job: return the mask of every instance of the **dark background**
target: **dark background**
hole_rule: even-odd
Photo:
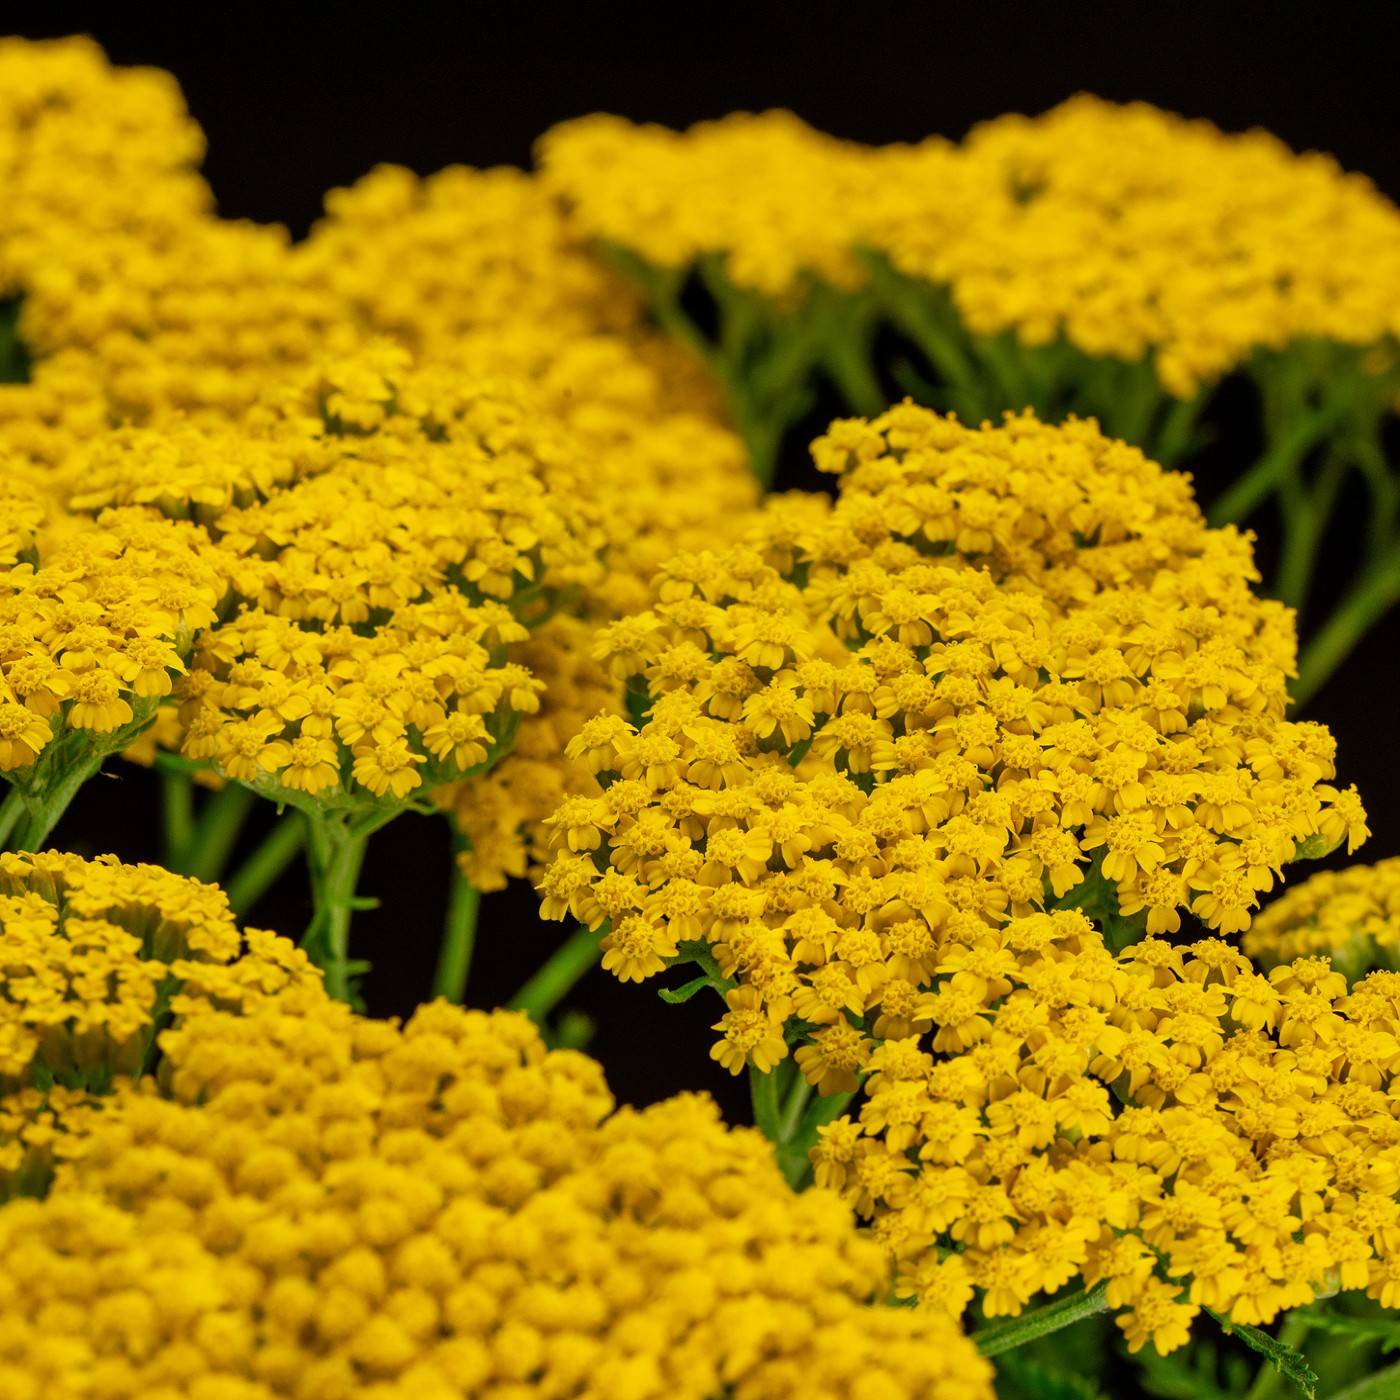
[[[1262,124],[1299,149],[1325,149],[1400,197],[1400,67],[1384,4],[1005,4],[753,4],[742,10],[715,5],[497,4],[383,8],[370,20],[338,7],[0,6],[0,30],[36,38],[88,31],[118,64],[151,64],[173,70],[210,141],[205,169],[225,216],[284,222],[299,237],[319,214],[321,194],[391,160],[426,174],[447,164],[528,164],[532,140],[556,121],[601,109],[677,127],[734,110],[785,106],[832,134],[874,143],[960,135],[972,124],[1010,110],[1036,113],[1083,89],[1114,100],[1142,99],[1237,130]],[[365,991],[373,1011],[406,1015],[428,986],[450,852],[445,823],[406,815],[375,838],[361,888],[385,906],[357,917],[356,950],[376,963]],[[675,1008],[595,970],[572,998],[600,1023],[593,1045],[620,1097],[641,1103],[688,1086],[719,1090],[733,1118],[746,1116],[745,1094],[706,1059],[718,1003],[706,998]],[[1400,622],[1392,615],[1308,707],[1338,734],[1343,782],[1357,781],[1373,814],[1369,860],[1400,853],[1400,746],[1393,732]],[[154,782],[124,764],[90,785],[57,833],[61,844],[158,860]],[[564,931],[536,922],[533,896],[524,888],[486,900],[471,995],[475,1005],[506,999]],[[1201,469],[1203,500],[1248,449],[1248,405],[1226,403],[1222,446]],[[305,918],[304,879],[296,871],[255,918],[295,936]],[[1343,562],[1365,509],[1359,499],[1345,506],[1327,558]],[[784,469],[785,482],[803,480],[800,442]],[[1325,562],[1320,602],[1343,581]],[[1272,521],[1260,519],[1261,556],[1272,553]]]

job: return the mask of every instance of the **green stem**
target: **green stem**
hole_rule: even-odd
[[[1190,452],[1200,416],[1208,398],[1208,392],[1204,388],[1191,398],[1184,400],[1172,399],[1153,440],[1149,455],[1162,466],[1174,467],[1179,460]]]
[[[1305,648],[1300,659],[1298,677],[1289,689],[1296,705],[1304,705],[1338,668],[1369,629],[1400,600],[1400,541],[1393,541],[1387,553],[1367,568]]]
[[[814,1086],[807,1082],[804,1076],[799,1072],[796,1076],[783,1106],[780,1125],[780,1141],[785,1145],[793,1142],[801,1129],[808,1104],[814,1094]]]
[[[1332,399],[1298,419],[1273,441],[1260,459],[1214,503],[1209,512],[1209,523],[1213,526],[1243,522],[1296,470],[1306,456],[1331,430],[1346,413],[1350,405],[1346,397]]]
[[[1341,1390],[1333,1393],[1329,1400],[1391,1400],[1400,1395],[1400,1361],[1359,1380]]]
[[[11,784],[4,800],[0,805],[0,850],[5,849],[9,837],[24,812],[24,798],[19,788]]]
[[[370,832],[346,818],[344,814],[307,809],[307,853],[314,900],[314,914],[301,943],[311,958],[325,972],[327,993],[339,1000],[353,1002],[348,951],[351,917],[358,902],[355,892]]]
[[[189,770],[161,769],[162,803],[162,819],[166,867],[173,871],[180,872],[182,858],[193,836],[194,822],[193,780]]]
[[[433,986],[433,995],[458,1004],[463,1003],[474,947],[481,894],[464,876],[458,863],[454,859],[451,889],[441,948]]]
[[[1273,592],[1280,600],[1303,613],[1320,546],[1347,469],[1347,459],[1340,450],[1332,450],[1328,455],[1314,488],[1310,491],[1293,482],[1285,483],[1281,492],[1285,529],[1284,546]]]
[[[201,882],[212,883],[219,880],[245,823],[258,797],[253,790],[238,783],[230,782],[208,799],[185,847],[179,853],[179,864],[171,867]]]
[[[1107,1280],[1089,1290],[1079,1289],[1072,1294],[1010,1319],[981,1328],[971,1335],[983,1357],[992,1357],[1058,1331],[1084,1319],[1106,1311]]]
[[[306,839],[306,820],[301,812],[294,809],[282,814],[258,846],[226,883],[225,891],[233,911],[241,920],[257,904],[267,891],[286,870],[304,846]]]
[[[555,952],[508,1003],[509,1008],[526,1012],[540,1025],[587,971],[601,960],[600,934],[585,927],[580,927]]]
[[[777,1075],[772,1072],[765,1073],[751,1062],[748,1066],[748,1077],[755,1125],[769,1141],[777,1145],[782,1144],[781,1113],[779,1102]]]
[[[42,849],[52,831],[84,783],[100,769],[106,754],[98,754],[78,761],[64,773],[58,782],[37,799],[26,798],[27,819],[18,826],[14,835],[13,848],[22,851],[37,851]]]
[[[1284,1379],[1271,1361],[1265,1358],[1260,1364],[1244,1400],[1269,1400],[1285,1392]],[[1311,1328],[1311,1321],[1298,1310],[1287,1313],[1279,1330],[1277,1340],[1285,1346],[1298,1351]]]

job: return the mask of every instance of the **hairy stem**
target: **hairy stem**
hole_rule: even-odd
[[[1080,1289],[1068,1296],[1043,1305],[1011,1319],[981,1328],[971,1335],[982,1356],[992,1357],[1053,1333],[1089,1317],[1107,1311],[1107,1281],[1102,1281],[1089,1290]]]

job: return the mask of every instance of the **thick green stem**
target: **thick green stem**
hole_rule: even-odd
[[[1049,1303],[1013,1318],[981,1328],[972,1334],[972,1339],[983,1356],[991,1358],[1107,1310],[1107,1281],[1102,1281],[1089,1290],[1080,1289],[1069,1296]]]
[[[328,994],[342,1001],[353,1001],[348,953],[351,918],[357,903],[355,891],[370,833],[351,823],[343,814],[308,811],[308,863],[313,892],[314,912],[302,944],[313,961],[324,970]]]
[[[772,1072],[765,1073],[751,1062],[748,1066],[748,1077],[755,1125],[769,1141],[776,1145],[782,1142],[782,1116],[780,1107],[777,1075]]]
[[[208,799],[184,848],[179,853],[179,864],[171,867],[195,879],[208,883],[217,882],[222,875],[230,854],[258,797],[253,790],[237,783],[230,782]]]
[[[1300,613],[1304,611],[1319,549],[1346,473],[1347,461],[1343,452],[1334,450],[1329,454],[1315,485],[1310,491],[1299,483],[1286,483],[1280,494],[1284,512],[1285,535],[1283,551],[1273,591],[1274,595]]]
[[[39,798],[25,798],[26,819],[17,826],[12,844],[13,849],[32,852],[42,849],[52,831],[84,783],[100,770],[105,755],[100,754],[79,760],[61,776],[59,781]]]
[[[441,948],[433,986],[433,995],[458,1004],[463,1003],[474,947],[481,894],[465,877],[454,859],[451,889]]]
[[[507,1004],[510,1008],[527,1012],[540,1025],[587,971],[601,960],[600,934],[585,927],[579,927]]]
[[[1337,669],[1369,629],[1400,600],[1400,542],[1395,542],[1387,554],[1368,567],[1303,651],[1299,665],[1299,675],[1289,690],[1296,704],[1305,704]]]
[[[23,797],[19,789],[11,784],[4,800],[0,805],[0,850],[6,849],[8,840],[25,810]]]
[[[225,890],[234,914],[243,919],[295,859],[306,842],[306,820],[300,811],[290,810],[281,815],[259,845],[226,883]]]
[[[814,1092],[814,1086],[807,1082],[804,1076],[799,1072],[795,1077],[783,1106],[780,1124],[780,1141],[785,1144],[791,1144],[800,1132],[808,1105]]]

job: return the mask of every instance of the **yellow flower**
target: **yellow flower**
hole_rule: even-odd
[[[712,1028],[724,1032],[724,1038],[712,1047],[711,1056],[733,1075],[738,1075],[750,1061],[762,1072],[769,1072],[789,1053],[782,1029],[786,1006],[782,1003],[765,1006],[758,992],[753,987],[738,987],[725,994],[727,1012]]]

